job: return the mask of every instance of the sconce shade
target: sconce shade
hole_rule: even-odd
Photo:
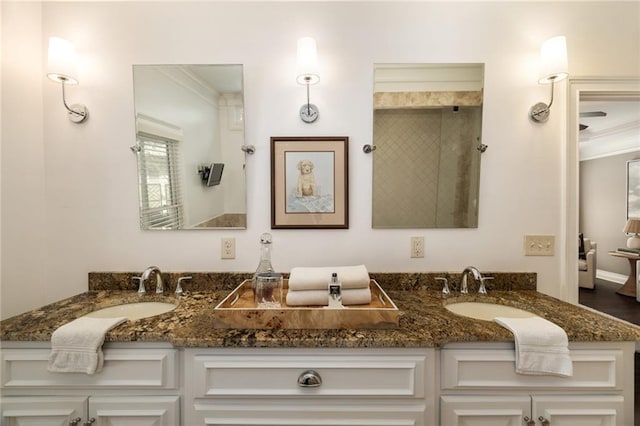
[[[560,81],[568,77],[568,65],[567,56],[566,37],[562,36],[557,36],[547,40],[541,45],[540,58],[540,75],[539,84],[545,84]]]
[[[308,37],[303,37],[298,40],[297,45],[297,54],[296,81],[300,84],[315,84],[319,82],[317,47],[315,39]]]
[[[47,77],[56,82],[68,84],[78,84],[76,65],[75,47],[72,43],[64,39],[57,37],[50,37],[49,41],[48,52]]]

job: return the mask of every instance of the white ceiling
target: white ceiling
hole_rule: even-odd
[[[579,132],[580,156],[581,161],[636,151],[640,151],[640,94],[633,96],[591,96],[580,99],[580,112],[602,111],[607,113],[607,117],[580,117],[579,122],[590,127]]]

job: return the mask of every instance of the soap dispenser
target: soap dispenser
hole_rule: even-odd
[[[342,286],[340,281],[338,280],[337,273],[333,272],[331,278],[331,280],[328,285],[328,308],[343,308],[342,299]]]

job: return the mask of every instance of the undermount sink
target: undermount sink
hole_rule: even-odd
[[[177,308],[177,304],[165,302],[139,302],[137,303],[132,303],[116,305],[93,311],[85,315],[86,317],[99,318],[106,318],[125,317],[129,320],[135,320],[165,313]]]
[[[496,317],[523,318],[532,317],[537,316],[530,312],[509,306],[490,303],[478,302],[459,302],[445,305],[446,309],[455,314],[481,320],[491,321]]]

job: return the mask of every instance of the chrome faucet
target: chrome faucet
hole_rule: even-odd
[[[468,275],[472,274],[475,280],[479,282],[480,284],[478,291],[478,293],[483,294],[487,294],[487,292],[484,283],[485,279],[477,268],[473,266],[467,266],[462,273],[460,293],[464,294],[468,294]]]
[[[163,293],[164,287],[161,273],[160,269],[156,266],[150,266],[143,272],[141,277],[133,277],[139,280],[139,286],[138,293],[146,293],[145,283],[149,278],[153,272],[156,272],[156,293]]]

